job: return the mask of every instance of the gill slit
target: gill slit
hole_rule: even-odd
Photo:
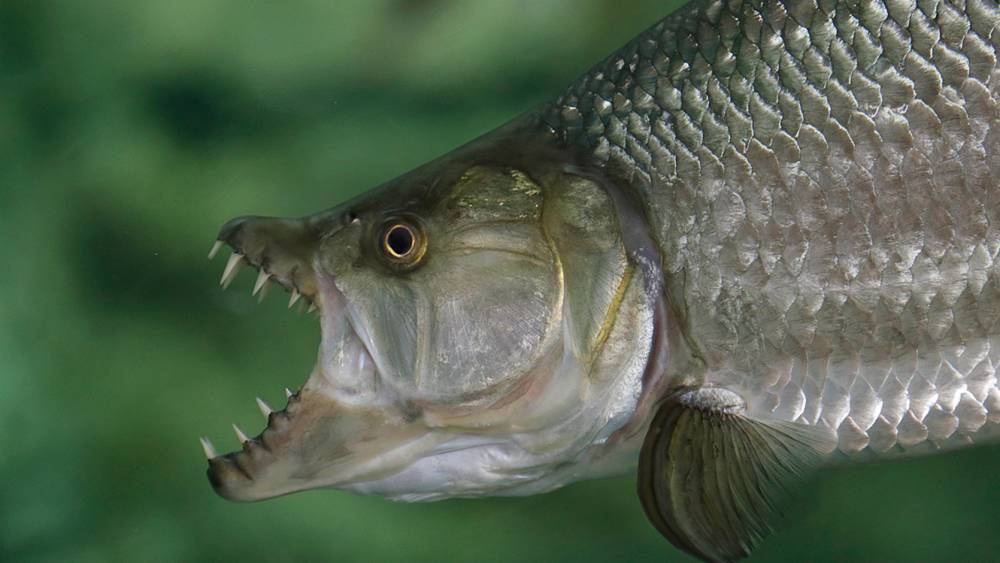
[[[544,189],[542,192],[542,203],[539,210],[539,228],[544,239],[554,260],[556,272],[555,271],[558,287],[558,297],[556,301],[558,308],[557,314],[551,315],[545,333],[552,334],[554,329],[560,327],[564,327],[565,291],[564,268],[555,241],[551,236],[547,227],[546,215],[546,201],[548,194]]]
[[[612,302],[606,313],[600,329],[591,348],[589,362],[592,367],[603,348],[603,347],[609,336],[634,274],[634,267],[632,263],[628,262],[624,273],[621,280],[616,288]]]

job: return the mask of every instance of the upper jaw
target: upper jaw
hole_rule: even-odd
[[[302,298],[313,306],[318,306],[318,295],[315,271],[312,260],[323,236],[340,218],[341,213],[327,212],[322,214],[296,219],[249,216],[238,217],[229,221],[222,227],[209,255],[209,259],[213,259],[224,246],[229,246],[233,252],[225,267],[220,283],[225,288],[230,284],[243,265],[249,265],[259,271],[253,294],[263,291],[271,284],[276,284],[291,292],[290,306]]]

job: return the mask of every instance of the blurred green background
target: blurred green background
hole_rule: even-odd
[[[3,0],[0,5],[0,285],[0,555],[2,561],[471,561],[685,560],[644,521],[631,477],[579,484],[540,497],[405,505],[329,491],[311,492],[257,504],[231,504],[212,494],[197,437],[205,433],[222,449],[235,449],[230,421],[256,434],[262,426],[254,395],[283,406],[283,386],[299,387],[311,367],[318,338],[316,319],[287,313],[284,299],[275,295],[258,306],[248,293],[253,276],[245,272],[227,293],[216,286],[223,263],[204,260],[217,229],[228,218],[242,214],[300,215],[331,206],[490,129],[553,95],[587,67],[669,11],[677,2],[592,0],[316,0],[295,2],[102,0],[72,1]],[[790,511],[789,522],[756,554],[759,561],[997,560],[1000,450],[983,448],[926,459],[827,471]]]

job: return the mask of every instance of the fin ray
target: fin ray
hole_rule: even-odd
[[[639,494],[648,517],[655,527],[677,547],[707,561],[729,561],[744,557],[771,531],[782,501],[804,482],[811,470],[822,464],[835,444],[833,435],[822,429],[790,422],[752,419],[746,415],[744,403],[739,396],[725,389],[707,387],[686,390],[666,400],[660,407],[644,442],[639,464]]]

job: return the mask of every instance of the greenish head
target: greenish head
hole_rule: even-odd
[[[261,436],[245,441],[242,450],[222,456],[210,452],[210,479],[220,495],[237,500],[254,500],[317,487],[332,487],[411,500],[495,494],[526,494],[550,489],[574,480],[624,469],[631,466],[647,407],[642,400],[655,382],[646,369],[663,354],[658,258],[644,234],[642,219],[619,193],[571,167],[531,159],[498,163],[496,159],[471,156],[440,161],[335,209],[296,220],[245,217],[228,222],[218,237],[247,263],[266,273],[261,275],[319,306],[323,340],[310,378],[282,411],[272,412]],[[223,281],[235,274],[229,266]]]

